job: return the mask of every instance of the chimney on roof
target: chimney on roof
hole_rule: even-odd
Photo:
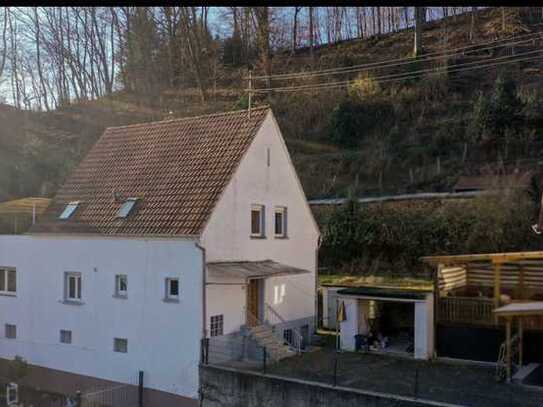
[[[114,190],[112,194],[113,197],[113,201],[117,203],[124,202],[125,200],[123,194],[119,192],[115,191]]]

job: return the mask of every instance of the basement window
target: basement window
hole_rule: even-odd
[[[126,338],[114,338],[114,352],[123,353],[127,353],[128,351],[128,342]]]
[[[5,337],[8,339],[16,339],[17,336],[16,325],[10,324],[5,324]]]
[[[64,209],[62,213],[60,214],[59,219],[65,220],[70,218],[76,210],[78,207],[80,202],[78,201],[72,201],[67,204]]]
[[[126,218],[130,214],[138,200],[138,198],[128,198],[122,205],[119,209],[117,213],[117,217],[120,218]]]
[[[70,330],[60,330],[60,343],[69,344],[73,343],[72,342],[72,331]]]

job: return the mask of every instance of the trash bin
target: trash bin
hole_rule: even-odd
[[[354,336],[354,348],[357,352],[362,350],[366,352],[368,345],[368,338],[364,335],[359,334]]]

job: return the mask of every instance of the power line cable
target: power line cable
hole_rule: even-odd
[[[257,76],[252,77],[253,80],[265,80],[294,79],[306,77],[315,77],[346,73],[356,72],[371,69],[376,69],[422,62],[474,52],[478,52],[517,45],[535,41],[538,37],[542,38],[543,32],[534,33],[478,44],[425,54],[418,57],[410,57],[393,59],[377,62],[355,65],[346,67],[332,68],[321,70],[304,72]],[[513,40],[516,41],[487,47],[484,46]],[[465,51],[471,48],[475,48],[470,51]]]
[[[543,55],[539,55],[529,58],[518,58],[523,56],[543,53],[543,49],[524,53],[489,59],[485,61],[480,61],[441,67],[431,68],[410,72],[379,76],[372,79],[382,83],[387,83],[419,78],[426,74],[432,75],[444,73],[458,73],[478,69],[483,69],[512,63],[525,62],[539,59]],[[281,87],[275,87],[255,89],[251,89],[245,90],[254,93],[285,92],[303,90],[314,90],[328,88],[342,87],[356,83],[358,80],[347,80],[343,81],[331,82],[318,84],[300,85]],[[502,61],[495,63],[488,63],[492,61]]]

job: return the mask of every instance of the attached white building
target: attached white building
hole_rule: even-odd
[[[358,350],[357,337],[364,338],[375,338],[379,332],[386,341],[380,343],[377,352],[410,355],[417,359],[430,359],[434,357],[434,294],[432,290],[380,287],[352,287],[339,289],[335,292],[336,308],[343,311],[343,315],[338,311],[339,323],[334,319],[340,334],[340,348],[349,351]]]
[[[243,111],[113,128],[109,128],[61,188],[42,220],[25,236],[0,236],[0,359],[11,359],[18,355],[45,372],[43,384],[61,382],[82,386],[88,377],[123,383],[143,370],[146,393],[163,405],[198,405],[198,366],[205,337],[210,343],[233,344],[243,335],[257,344],[262,333],[271,332],[281,337],[269,346],[270,357],[279,359],[290,354],[287,350],[302,347],[313,331],[316,311],[316,267],[319,233],[276,121],[270,108]],[[249,350],[231,346],[231,358],[250,357]]]

